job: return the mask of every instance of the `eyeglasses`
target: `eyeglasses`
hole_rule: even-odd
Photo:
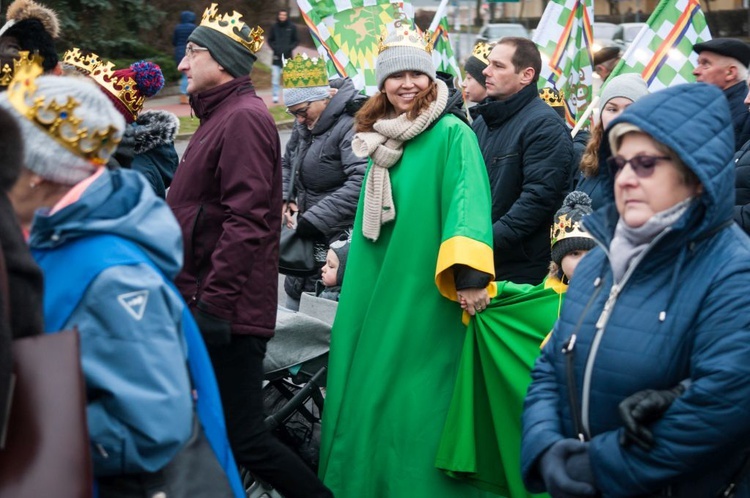
[[[295,111],[291,111],[291,110],[287,108],[286,111],[287,113],[295,118],[300,118],[300,117],[304,119],[307,118],[307,113],[310,106],[312,102],[307,102],[305,107],[299,109]]]
[[[193,59],[195,55],[197,52],[208,51],[208,48],[201,47],[189,45],[185,47],[185,52],[186,56],[190,59]]]
[[[661,160],[672,160],[667,156],[660,156],[638,155],[627,160],[620,156],[614,156],[607,159],[608,166],[613,177],[616,177],[624,168],[629,163],[637,177],[642,178],[650,177],[653,173],[656,163]]]

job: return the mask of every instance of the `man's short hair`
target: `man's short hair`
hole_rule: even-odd
[[[530,39],[522,37],[504,37],[497,43],[510,45],[515,47],[515,52],[511,60],[517,74],[529,66],[534,70],[534,76],[531,83],[535,83],[538,81],[541,69],[541,55],[536,44]]]

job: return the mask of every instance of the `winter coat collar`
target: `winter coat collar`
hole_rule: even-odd
[[[141,113],[136,121],[134,130],[135,142],[135,154],[141,154],[147,152],[157,147],[173,143],[178,132],[179,128],[179,119],[173,113],[161,110],[151,110]]]
[[[249,76],[242,76],[223,84],[192,96],[191,101],[191,105],[196,115],[201,121],[210,119],[211,115],[224,105],[233,105],[227,103],[227,98],[233,95],[240,95],[255,91]]]
[[[346,104],[356,96],[358,92],[350,78],[332,80],[330,86],[337,89],[336,93],[330,100],[311,132],[314,135],[319,135],[325,132],[338,122],[339,118],[346,111]]]
[[[476,106],[478,114],[482,116],[485,122],[490,129],[499,127],[521,110],[531,101],[539,98],[537,89],[535,84],[530,84],[511,97],[505,100],[490,100]]]

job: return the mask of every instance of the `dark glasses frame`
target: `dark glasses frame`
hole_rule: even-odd
[[[638,178],[646,178],[651,176],[657,163],[664,160],[671,160],[672,158],[668,156],[654,156],[643,154],[639,154],[627,160],[621,156],[615,156],[609,157],[606,161],[612,176],[615,177],[622,171],[627,164],[629,164]]]
[[[312,102],[308,101],[305,106],[295,111],[291,111],[290,109],[286,108],[286,113],[294,117],[295,118],[307,118],[307,113],[312,103]]]

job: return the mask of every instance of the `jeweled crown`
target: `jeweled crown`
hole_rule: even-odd
[[[200,25],[216,30],[241,44],[253,53],[257,53],[260,49],[264,42],[263,29],[258,26],[249,30],[248,36],[242,35],[243,28],[248,25],[242,20],[242,15],[234,10],[231,15],[226,14],[218,15],[218,4],[213,3],[204,11]]]
[[[35,55],[29,58],[27,52],[21,52],[21,60],[30,61],[16,67],[14,78],[8,88],[8,100],[18,112],[71,152],[96,164],[103,165],[117,146],[120,140],[117,136],[119,130],[112,125],[101,129],[90,129],[81,125],[82,120],[74,114],[80,103],[72,97],[68,97],[65,103],[61,104],[54,100],[47,102],[45,96],[37,94],[36,78],[43,73],[41,58]]]
[[[85,75],[89,75],[99,66],[104,62],[94,53],[83,54],[79,48],[74,48],[65,52],[63,58],[63,64],[70,65],[80,72]]]
[[[559,107],[564,105],[565,101],[565,96],[563,91],[558,91],[553,89],[549,87],[545,87],[539,91],[539,95],[546,103],[552,107]]]
[[[0,87],[6,87],[10,85],[19,67],[38,62],[41,66],[43,58],[36,52],[32,55],[27,51],[20,51],[18,57],[13,59],[13,67],[7,63],[0,68]]]
[[[89,74],[100,86],[119,100],[135,120],[143,107],[145,100],[145,95],[139,91],[135,79],[129,76],[120,76],[115,73],[115,68],[113,62],[102,62]]]
[[[421,34],[407,25],[397,28],[393,31],[389,33],[385,27],[379,39],[378,48],[378,55],[388,48],[400,46],[417,48],[431,54],[433,49],[428,30]]]
[[[554,246],[558,242],[567,238],[578,237],[591,238],[591,235],[583,229],[579,221],[573,221],[566,213],[557,218],[551,229],[551,246]]]
[[[282,71],[284,88],[301,88],[310,87],[327,86],[329,83],[325,60],[317,57],[313,58],[309,58],[305,53],[295,55],[293,58],[286,60]]]
[[[493,46],[488,43],[484,42],[479,42],[473,47],[472,55],[486,65],[490,64],[488,58]]]

